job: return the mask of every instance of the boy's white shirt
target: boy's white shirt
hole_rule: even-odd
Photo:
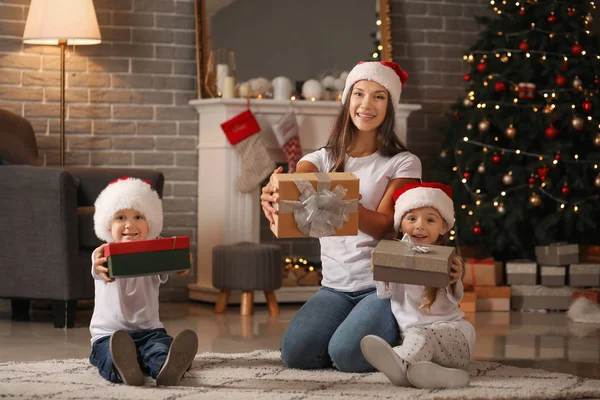
[[[91,340],[92,344],[101,337],[112,335],[116,330],[158,329],[163,327],[159,317],[159,285],[168,281],[168,274],[164,274],[148,276],[127,278],[118,278],[109,283],[104,281],[101,275],[96,274],[94,268],[94,255],[97,249],[92,253],[92,262],[91,273],[94,279],[95,287],[95,306],[90,325]]]
[[[376,281],[377,297],[382,298],[390,298],[392,311],[402,332],[414,327],[424,327],[435,324],[448,324],[460,330],[467,340],[471,356],[473,352],[475,341],[475,331],[472,325],[464,319],[464,313],[459,309],[458,305],[464,294],[463,282],[459,279],[454,285],[454,291],[450,285],[438,291],[436,298],[429,311],[419,308],[423,303],[422,295],[425,286]],[[411,241],[409,236],[405,234],[401,241]]]

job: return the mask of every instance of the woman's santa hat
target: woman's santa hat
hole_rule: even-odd
[[[454,226],[454,210],[452,198],[452,189],[450,186],[435,182],[424,182],[416,184],[408,184],[394,192],[393,197],[395,202],[394,223],[394,228],[397,233],[400,228],[402,219],[405,214],[411,210],[426,207],[430,207],[435,208],[446,222],[449,230]]]
[[[162,202],[155,190],[153,190],[149,181],[139,179],[126,176],[109,183],[107,187],[101,192],[95,202],[94,225],[94,229],[97,237],[106,242],[114,242],[111,231],[111,225],[115,214],[120,210],[129,209],[137,210],[144,215],[148,224],[149,228],[147,239],[153,239],[157,238],[162,230],[163,224],[163,219]]]
[[[380,62],[373,61],[369,62],[360,62],[349,72],[342,95],[342,103],[345,103],[352,87],[355,83],[361,80],[367,80],[376,82],[386,88],[390,95],[394,107],[399,103],[402,90],[404,84],[408,78],[408,74],[395,62],[383,61]]]

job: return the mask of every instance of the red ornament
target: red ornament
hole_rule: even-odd
[[[498,81],[500,82],[496,82],[494,86],[494,90],[497,92],[502,92],[506,91],[507,88],[506,85],[503,81]]]
[[[559,161],[561,159],[561,155],[559,151],[555,156],[555,160]]]
[[[519,11],[519,14],[522,16],[524,16],[526,13],[525,9],[522,7],[521,7]]]
[[[537,173],[541,180],[544,181],[546,178],[549,171],[549,168],[544,166],[545,167],[539,168],[537,169]]]
[[[566,78],[564,76],[560,75],[558,76],[557,76],[555,81],[558,86],[564,86],[566,83]]]
[[[461,119],[460,115],[456,112],[452,115],[454,115],[454,119],[456,120],[460,120]]]
[[[464,81],[468,81],[467,82],[471,80],[471,76],[469,74],[465,74],[463,77]]]
[[[550,17],[549,15],[547,19],[547,20],[549,23],[553,23],[556,22],[556,15],[555,17],[554,13],[551,13]]]
[[[495,163],[499,163],[501,160],[501,158],[499,154],[495,153],[492,158],[492,161]]]
[[[566,196],[570,193],[570,189],[566,183],[565,183],[561,189],[562,194],[565,196]]]
[[[595,85],[596,84],[600,84],[600,77],[599,79],[597,75],[594,80]]]
[[[575,14],[575,9],[570,8],[568,11],[568,15],[569,17],[573,17]]]
[[[484,62],[480,62],[477,66],[476,68],[478,72],[483,73],[487,70],[487,64]]]
[[[583,45],[582,47],[579,43],[575,43],[577,44],[573,45],[571,50],[573,55],[581,55],[583,51]]]
[[[568,62],[566,61],[565,60],[561,66],[560,65],[560,70],[564,72],[567,71],[568,67]]]
[[[557,128],[552,125],[549,125],[545,130],[545,135],[547,139],[555,139],[559,132]]]
[[[478,224],[473,227],[473,234],[476,236],[480,236],[482,233],[482,229]]]
[[[463,172],[463,177],[464,179],[469,180],[471,177],[471,172],[467,170]]]
[[[534,185],[536,181],[536,179],[534,175],[532,174],[529,178],[528,182],[530,186],[531,185]]]
[[[590,113],[592,109],[592,103],[588,100],[587,99],[581,104],[582,108],[585,112]]]
[[[526,39],[519,44],[520,51],[527,52],[529,49],[529,45]]]

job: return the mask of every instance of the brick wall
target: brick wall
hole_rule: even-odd
[[[463,77],[467,69],[466,63],[462,59],[463,54],[476,42],[480,28],[473,17],[480,15],[492,15],[488,0],[390,0],[393,50],[393,59],[409,72],[409,79],[406,87],[402,94],[402,102],[422,104],[422,110],[410,116],[408,122],[408,148],[420,157],[425,168],[429,157],[440,150],[440,128],[445,122],[444,112],[450,112],[450,105],[463,96],[466,87]],[[424,178],[427,178],[427,171],[424,167]]]
[[[94,0],[103,43],[93,46],[69,47],[66,61],[67,77],[66,102],[67,166],[133,167],[157,169],[164,172],[166,179],[164,202],[165,216],[165,235],[190,235],[195,244],[197,191],[197,113],[186,103],[196,96],[195,36],[194,30],[194,0]],[[59,106],[60,64],[58,47],[24,45],[22,38],[30,0],[0,0],[0,107],[24,116],[34,125],[41,157],[45,165],[59,165]],[[163,289],[161,299],[187,299],[186,283],[195,281],[194,277],[174,277]]]

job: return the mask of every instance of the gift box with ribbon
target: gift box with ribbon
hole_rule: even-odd
[[[469,313],[478,311],[477,304],[477,300],[478,296],[477,293],[473,292],[466,291],[465,293],[464,291],[463,299],[459,302],[459,306],[460,310],[466,313]]]
[[[465,272],[463,278],[463,284],[467,287],[482,285],[480,286],[497,286],[502,284],[502,262],[494,260],[490,258],[488,259],[466,259],[464,264]]]
[[[537,262],[540,264],[552,266],[558,266],[571,264],[575,264],[579,262],[579,244],[554,243],[546,246],[536,246],[535,250]]]
[[[565,286],[566,282],[566,266],[540,266],[541,285],[545,286],[556,287]]]
[[[594,288],[592,289],[578,289],[574,290],[573,295],[573,300],[575,300],[580,297],[584,297],[594,303],[600,304],[600,288]]]
[[[278,209],[278,214],[274,215],[274,223],[270,228],[277,238],[344,236],[354,236],[358,234],[358,217],[359,179],[352,173],[342,172],[344,173],[310,173],[278,174],[274,175],[274,184],[278,187],[279,201],[276,205]]]
[[[511,287],[511,307],[516,310],[527,309],[539,309],[562,310],[567,310],[572,300],[573,292],[573,288],[567,287],[548,287],[537,285],[517,285]]]
[[[533,262],[529,260],[514,260],[506,263],[507,285],[537,285],[537,278],[538,274],[537,269],[537,263]]]
[[[576,287],[596,287],[600,286],[600,264],[571,264],[569,268],[569,285]]]
[[[114,278],[119,278],[149,275],[154,275],[181,271],[190,269],[190,244],[188,236],[179,236],[175,237],[155,239],[151,240],[142,240],[129,242],[109,243],[104,250],[104,254],[107,259],[107,264],[109,271],[109,277]]]
[[[403,240],[381,240],[373,251],[372,256],[374,281],[393,282],[426,286],[443,288],[447,286],[450,280],[450,272],[453,259],[455,255],[455,247],[415,244],[409,241],[406,234]]]
[[[477,295],[477,311],[510,311],[510,307],[511,287],[507,286],[484,286],[476,285],[474,287],[474,291]]]

